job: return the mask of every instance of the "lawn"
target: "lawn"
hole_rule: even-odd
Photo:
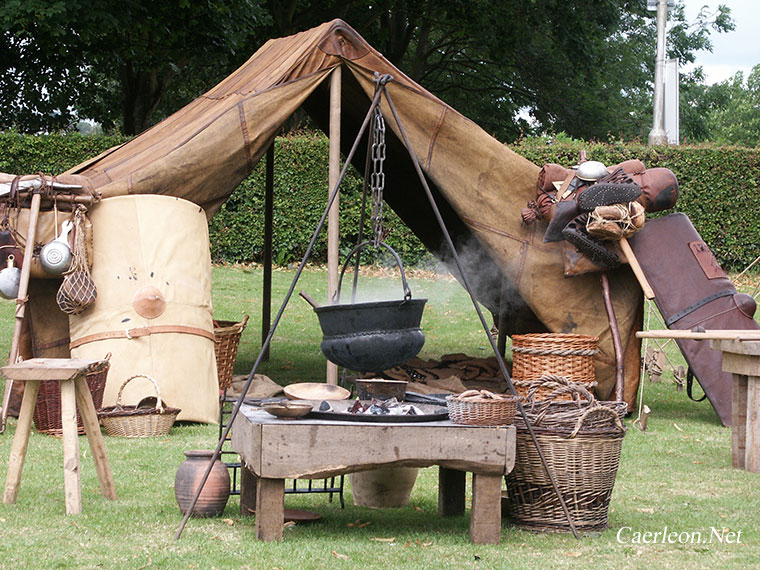
[[[182,518],[173,495],[173,479],[184,450],[214,448],[218,432],[217,425],[177,424],[168,437],[134,440],[105,437],[119,499],[116,503],[101,498],[86,439],[79,438],[84,457],[82,466],[83,514],[65,517],[61,441],[33,432],[17,505],[0,505],[3,540],[0,546],[0,567],[17,568],[363,568],[555,568],[559,567],[632,568],[747,568],[760,561],[760,479],[754,474],[731,468],[730,430],[722,427],[708,402],[690,402],[683,391],[677,391],[668,370],[659,383],[643,382],[644,401],[652,410],[646,433],[633,426],[630,417],[615,489],[611,501],[608,531],[576,540],[568,534],[538,534],[517,529],[504,522],[500,546],[471,545],[468,516],[443,519],[437,516],[436,468],[422,469],[407,508],[373,511],[353,506],[347,482],[345,508],[321,495],[286,496],[286,507],[313,510],[323,515],[318,522],[288,526],[282,543],[260,543],[254,539],[253,518],[240,516],[238,498],[232,496],[221,518],[190,520],[180,540],[173,539]],[[464,290],[450,276],[411,272],[410,284],[415,297],[429,298],[422,321],[427,341],[420,356],[431,359],[452,351],[487,356],[491,349]],[[259,370],[281,384],[324,379],[324,363],[319,348],[320,330],[312,309],[296,295],[286,309],[272,343],[271,358]],[[244,312],[252,316],[240,344],[236,373],[248,374],[261,342],[260,308],[262,273],[257,267],[214,267],[214,303],[216,319],[238,320]],[[318,267],[306,270],[295,292],[304,289],[319,302],[325,302],[326,272]],[[395,296],[399,287],[398,277],[377,270],[359,284]],[[13,303],[0,304],[1,353],[8,354],[13,325]],[[285,269],[274,271],[274,315],[295,273]],[[4,474],[16,424],[13,418],[0,440],[0,472]],[[680,361],[671,343],[668,348],[671,361]]]

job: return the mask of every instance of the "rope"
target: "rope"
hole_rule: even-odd
[[[639,384],[638,411],[638,416],[633,423],[640,428],[641,426],[641,416],[643,407],[644,393],[644,381],[643,381],[646,363],[644,358],[642,359]],[[647,311],[647,317],[646,330],[650,330],[651,314],[653,310],[651,301],[646,299],[645,308]],[[644,347],[645,354],[648,347],[649,338],[644,338]]]

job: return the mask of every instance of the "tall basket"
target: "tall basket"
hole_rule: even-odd
[[[37,399],[33,414],[33,421],[36,429],[41,433],[56,436],[61,436],[63,432],[61,414],[61,392],[60,381],[49,381],[41,382]],[[95,409],[99,409],[102,405],[103,396],[109,365],[100,371],[86,374],[85,379],[91,393]],[[84,435],[85,431],[81,414],[77,410],[77,427],[79,435]],[[110,353],[106,358],[110,357]]]
[[[229,321],[220,321],[214,320],[214,330],[215,352],[219,388],[221,392],[226,391],[231,384],[234,368],[235,361],[241,336],[249,319],[249,315],[244,315],[243,319],[239,322]]]
[[[564,387],[552,390],[555,397],[563,393],[571,393],[572,401],[527,402],[526,414],[533,428],[537,441],[577,530],[585,533],[607,529],[609,504],[618,469],[625,430],[621,420],[627,409],[625,402],[597,402],[581,384],[567,383]],[[537,531],[567,532],[571,530],[561,504],[525,424],[521,420],[516,422],[517,430],[515,467],[507,477],[507,494],[506,513],[515,525]]]

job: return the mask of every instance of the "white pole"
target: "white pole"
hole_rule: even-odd
[[[653,121],[653,126],[648,136],[648,143],[650,146],[667,145],[667,136],[664,126],[664,71],[665,49],[666,35],[665,37],[668,9],[667,0],[658,0],[656,20],[657,30],[656,58],[655,65],[654,92]]]
[[[330,96],[329,144],[329,184],[328,195],[332,192],[338,180],[340,172],[340,136],[341,114],[341,67],[340,65],[331,73]],[[339,193],[335,199],[328,213],[328,302],[332,304],[337,294],[339,258]],[[338,366],[328,360],[326,368],[326,379],[328,384],[337,384],[338,378]]]

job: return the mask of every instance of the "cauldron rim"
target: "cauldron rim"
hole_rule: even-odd
[[[427,298],[416,298],[414,299],[397,299],[355,303],[341,303],[330,305],[324,305],[314,308],[315,313],[319,314],[325,312],[338,311],[346,309],[370,309],[377,308],[394,307],[406,304],[426,304]]]

